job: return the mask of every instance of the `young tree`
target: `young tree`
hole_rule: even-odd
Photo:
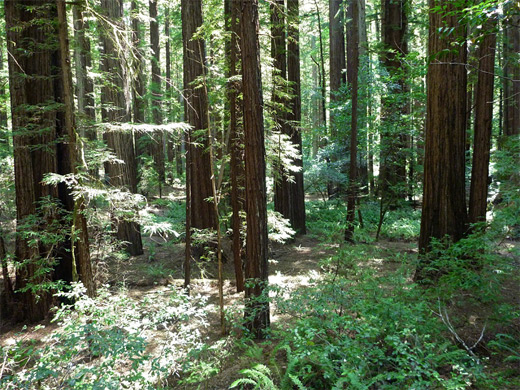
[[[487,19],[484,23],[484,36],[481,41],[477,51],[477,55],[479,59],[478,72],[478,77],[475,94],[475,109],[474,138],[472,162],[471,181],[469,204],[469,223],[484,222],[486,218],[488,187],[489,163],[490,157],[493,111],[494,79],[494,69],[496,46],[496,19]]]
[[[246,248],[246,261],[245,276],[247,281],[246,288],[246,325],[257,338],[261,339],[265,337],[265,331],[270,325],[269,304],[265,295],[268,281],[268,270],[267,251],[268,245],[267,224],[265,163],[265,153],[263,119],[263,107],[258,34],[259,29],[258,0],[242,0],[241,5],[242,12],[240,20],[241,24],[241,47],[243,79],[244,117],[245,151],[245,176],[247,225]]]
[[[128,103],[126,98],[128,90],[128,77],[120,54],[127,48],[117,47],[115,42],[122,42],[112,36],[112,30],[105,29],[101,37],[102,49],[102,69],[105,73],[106,79],[101,92],[101,101],[103,105],[102,114],[103,121],[109,123],[121,123],[130,122],[131,117]],[[127,133],[110,131],[104,135],[108,147],[114,151],[117,158],[123,161],[123,164],[115,163],[106,163],[105,168],[106,174],[111,184],[117,187],[123,187],[133,193],[137,193],[137,164],[134,146],[133,133]],[[126,250],[132,255],[139,255],[143,253],[143,249],[139,223],[122,220],[117,223],[117,238],[127,243]],[[120,31],[124,31],[123,12],[123,0],[101,0],[101,7],[109,21],[115,25]]]
[[[465,191],[465,153],[467,78],[465,65],[466,61],[466,28],[459,20],[462,3],[455,3],[445,0],[430,0],[428,52],[430,59],[427,76],[427,110],[424,167],[424,186],[419,248],[421,255],[430,251],[432,238],[443,240],[447,236],[454,241],[460,240],[466,234],[467,224],[467,217]],[[422,257],[416,273],[416,280],[425,278],[426,257]]]
[[[506,13],[508,17],[504,24],[504,74],[503,83],[504,115],[503,132],[506,137],[520,134],[520,65],[518,59],[518,53],[520,53],[520,17],[517,4],[515,9],[514,1],[506,3]]]

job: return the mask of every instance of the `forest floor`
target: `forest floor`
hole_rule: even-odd
[[[184,243],[163,241],[159,236],[144,237],[146,251],[143,255],[107,263],[100,274],[104,283],[110,285],[115,293],[122,283],[127,289],[128,295],[137,301],[172,288],[181,288],[183,284]],[[325,240],[311,231],[307,235],[297,237],[288,244],[271,243],[269,250],[269,283],[280,287],[287,293],[318,282],[325,272],[331,272],[331,263],[324,265],[323,260],[332,259],[341,246]],[[215,262],[200,261],[193,265],[191,294],[206,297],[207,322],[198,329],[204,342],[209,345],[216,343],[224,338],[220,324],[218,288],[216,277],[217,269]],[[369,268],[375,277],[391,274],[403,266],[402,257],[414,257],[418,251],[416,241],[382,239],[371,243],[366,255],[357,259],[359,268]],[[218,365],[218,370],[201,382],[192,384],[182,383],[183,375],[172,377],[168,385],[175,389],[227,389],[233,381],[241,377],[240,370],[250,367],[251,359],[243,355],[243,350],[226,345],[230,352]],[[224,239],[224,253],[228,259],[224,264],[224,304],[227,309],[232,308],[239,323],[243,293],[237,293],[234,281],[234,272],[229,239]],[[36,339],[40,343],[59,326],[46,320],[43,327],[30,326],[27,333],[22,326],[8,326],[0,334],[0,346],[12,345],[22,338]],[[463,317],[468,318],[467,322],[458,328],[459,335],[466,340],[478,340],[483,325],[479,320],[483,317],[482,308],[464,308]],[[515,274],[510,283],[504,284],[502,293],[513,306],[520,307],[520,295]],[[164,330],[155,330],[148,351],[153,354],[159,353],[160,340],[164,337]],[[271,324],[274,329],[287,326],[286,318],[271,307]],[[266,360],[274,348],[274,343],[262,344],[261,352]],[[520,268],[520,259],[513,259],[516,274]],[[516,333],[520,335],[520,323],[516,321]],[[503,245],[518,246],[519,242],[508,242]],[[201,324],[194,320],[193,327]],[[410,284],[413,270],[409,272]],[[502,365],[500,361],[491,364]]]

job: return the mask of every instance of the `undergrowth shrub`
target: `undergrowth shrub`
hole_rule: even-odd
[[[179,369],[181,360],[188,350],[201,344],[200,333],[187,324],[189,319],[201,326],[205,325],[205,301],[198,298],[191,298],[172,288],[166,292],[158,291],[147,294],[138,302],[131,298],[124,289],[116,294],[106,288],[100,290],[98,297],[93,299],[86,296],[84,286],[75,283],[71,291],[59,294],[75,304],[63,305],[56,311],[54,320],[59,326],[36,349],[36,342],[22,339],[14,345],[1,348],[0,353],[3,359],[0,389],[56,389],[63,388],[86,389],[162,389],[168,377]],[[153,333],[158,330],[162,330],[162,338],[155,339]],[[154,354],[153,350],[159,350],[160,354]]]

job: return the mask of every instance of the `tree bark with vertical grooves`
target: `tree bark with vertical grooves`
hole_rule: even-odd
[[[246,285],[246,305],[245,312],[246,326],[256,338],[263,339],[266,331],[270,324],[269,305],[267,294],[268,272],[267,250],[268,246],[266,196],[265,156],[262,88],[260,66],[260,49],[258,37],[259,28],[258,5],[258,0],[242,0],[241,28],[241,48],[243,79],[244,118],[245,150],[245,176],[247,225],[246,242],[246,265],[245,269]]]
[[[485,222],[486,218],[488,187],[489,166],[491,142],[493,113],[494,79],[494,70],[496,46],[496,19],[487,19],[484,25],[485,36],[483,38],[477,51],[479,60],[478,71],[478,77],[475,96],[475,109],[474,140],[472,162],[471,181],[469,203],[469,223]]]
[[[245,290],[244,282],[243,265],[244,256],[242,235],[243,223],[241,215],[245,211],[244,172],[244,137],[242,125],[243,108],[242,102],[239,98],[239,94],[241,90],[241,84],[236,81],[228,82],[228,86],[230,139],[230,171],[231,189],[232,227],[233,235],[232,242],[236,284],[237,293]],[[239,22],[240,8],[240,2],[231,0],[225,0],[227,28],[230,33],[230,39],[228,57],[229,55],[229,71],[228,78],[233,79],[240,74],[240,26]]]
[[[191,125],[190,136],[190,141],[186,146],[189,157],[186,169],[190,169],[191,207],[191,228],[203,229],[216,227],[216,220],[213,205],[205,199],[212,198],[212,188],[210,174],[210,160],[209,155],[206,151],[208,147],[207,132],[199,132],[207,129],[208,96],[204,87],[196,84],[196,80],[202,76],[205,63],[205,44],[203,39],[192,39],[194,35],[202,24],[202,0],[181,0],[181,8],[183,43],[185,114],[185,121]],[[202,134],[196,136],[196,132]]]
[[[357,0],[353,0],[348,4],[347,15],[349,22],[347,26],[347,49],[348,53],[347,60],[347,81],[350,87],[352,103],[350,146],[349,179],[347,193],[347,208],[346,225],[344,237],[346,241],[353,242],[355,214],[358,188],[357,181],[357,140],[358,96],[359,50],[359,5]]]
[[[382,108],[382,125],[380,158],[381,162],[380,175],[380,196],[390,205],[394,208],[398,201],[405,198],[406,168],[406,158],[407,136],[401,132],[404,126],[400,125],[408,111],[406,76],[402,58],[408,54],[407,34],[408,18],[408,0],[382,0],[382,14],[381,27],[384,49],[381,55],[383,65],[388,73],[387,83],[389,91],[388,95],[383,95],[381,100]]]
[[[424,184],[419,249],[421,257],[415,277],[417,281],[436,277],[425,270],[428,261],[425,254],[431,250],[432,239],[444,240],[447,235],[451,241],[456,242],[465,236],[468,222],[465,192],[465,155],[467,80],[466,65],[466,27],[459,22],[459,12],[464,6],[463,2],[455,3],[444,0],[430,0],[428,54],[430,58],[427,75],[427,111],[424,168]],[[434,11],[433,7],[438,7],[443,11]]]
[[[293,163],[300,168],[300,172],[293,172],[294,182],[290,182],[290,191],[292,208],[290,220],[292,227],[296,230],[298,234],[306,234],[305,196],[304,189],[303,166],[302,140],[301,131],[301,85],[300,62],[299,29],[299,0],[287,0],[288,17],[287,62],[288,79],[290,91],[289,112],[288,119],[290,128],[291,142],[295,145],[299,152],[300,158]]]
[[[102,88],[101,95],[101,101],[104,107],[113,106],[111,109],[102,108],[102,118],[104,122],[127,123],[131,119],[129,102],[126,100],[129,93],[128,78],[122,61],[117,53],[125,49],[116,47],[109,31],[105,30],[101,36],[102,50],[102,69],[105,73],[106,81]],[[109,132],[104,134],[107,146],[115,152],[116,157],[124,162],[124,164],[117,164],[109,163],[105,164],[105,172],[110,182],[113,186],[125,188],[133,193],[137,193],[137,166],[133,133]],[[127,243],[125,248],[128,253],[135,256],[143,253],[143,249],[139,223],[121,220],[117,224],[117,238]],[[105,11],[105,16],[124,30],[123,13],[123,0],[101,0],[101,9]]]

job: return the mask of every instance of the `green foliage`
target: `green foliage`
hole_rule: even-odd
[[[162,389],[166,379],[172,372],[178,359],[185,355],[188,349],[199,344],[199,336],[187,326],[187,320],[197,319],[203,322],[205,317],[204,301],[199,298],[190,298],[172,289],[167,292],[148,293],[140,303],[130,298],[124,290],[116,293],[103,288],[96,299],[88,298],[82,285],[74,283],[71,290],[60,294],[64,299],[76,302],[72,305],[64,305],[57,310],[54,320],[60,327],[49,335],[42,347],[36,348],[35,341],[21,341],[12,346],[1,348],[1,354],[4,358],[4,374],[0,380],[0,387],[7,389],[50,389],[63,388],[86,389]],[[168,330],[166,337],[155,341],[164,352],[159,358],[148,353],[153,337],[153,331],[159,328]],[[183,340],[184,344],[180,345],[177,340]]]

